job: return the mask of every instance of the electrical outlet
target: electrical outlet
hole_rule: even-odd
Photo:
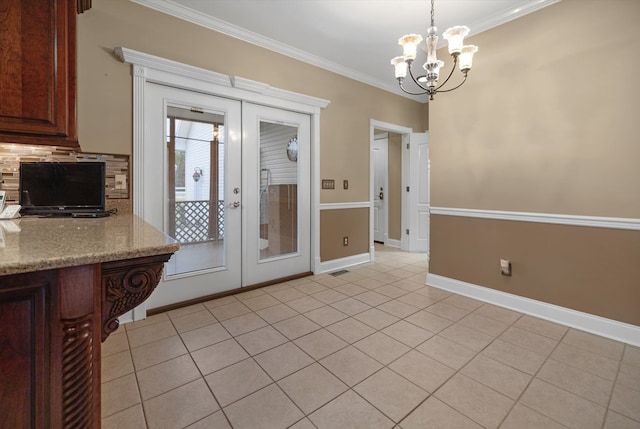
[[[333,179],[322,179],[321,185],[322,189],[335,189],[335,180]]]
[[[115,177],[115,189],[122,190],[126,190],[127,188],[127,176],[123,174],[116,174]]]
[[[349,242],[349,241],[348,237],[344,236],[346,237],[343,237],[343,246],[348,246]]]
[[[500,264],[501,274],[505,276],[511,276],[512,274],[512,270],[510,261],[505,259],[500,259]]]

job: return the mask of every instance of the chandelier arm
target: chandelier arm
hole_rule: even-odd
[[[409,74],[415,84],[419,87],[425,91],[429,92],[429,89],[418,82],[418,81],[414,76],[412,69],[412,64],[414,63],[410,63],[408,68]]]
[[[449,74],[445,80],[441,84],[436,87],[436,91],[437,91],[445,85],[449,80],[453,74],[456,68],[457,63],[458,59],[458,55],[454,56],[454,64],[453,62],[452,68]],[[443,90],[442,92],[447,92]]]
[[[413,95],[418,96],[428,94],[428,92],[418,92],[416,93],[408,91],[403,87],[401,83],[400,82],[399,86],[401,90],[405,93],[409,95]]]
[[[465,83],[467,78],[467,74],[465,72],[464,77],[464,78],[462,82],[456,86],[452,88],[444,90],[436,90],[437,93],[445,92],[449,92],[454,90],[460,87]]]

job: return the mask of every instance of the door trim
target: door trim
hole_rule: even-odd
[[[113,53],[124,63],[131,64],[133,84],[133,178],[132,182],[134,214],[144,219],[144,210],[139,195],[143,195],[144,183],[144,99],[145,83],[150,82],[195,91],[215,96],[224,97],[311,115],[311,208],[311,269],[315,274],[320,266],[320,136],[320,110],[327,107],[330,101],[273,87],[267,84],[235,76],[230,76],[156,56],[123,47],[116,47]],[[146,308],[143,304],[132,312],[132,320],[140,320],[146,316]]]

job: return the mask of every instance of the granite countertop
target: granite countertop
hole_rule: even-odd
[[[0,275],[14,274],[127,259],[171,253],[179,250],[179,243],[135,215],[123,214],[98,219],[62,218],[23,218],[11,220],[0,220]]]

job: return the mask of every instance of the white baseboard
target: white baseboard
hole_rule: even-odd
[[[369,253],[360,254],[338,259],[322,262],[320,264],[317,268],[316,274],[331,272],[351,266],[364,263],[370,262],[371,258]]]
[[[633,325],[550,304],[481,286],[434,274],[428,273],[426,284],[445,290],[516,311],[602,336],[636,346],[640,346],[640,326]]]
[[[387,246],[397,248],[401,248],[401,240],[390,239],[389,238],[385,244]]]

